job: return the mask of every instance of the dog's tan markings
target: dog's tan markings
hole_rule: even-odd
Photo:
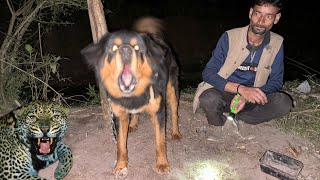
[[[104,60],[103,66],[100,69],[99,74],[103,83],[104,87],[108,90],[109,94],[110,94],[115,97],[122,97],[122,93],[118,85],[118,81],[117,78],[121,71],[118,67],[117,69],[116,60],[116,56],[114,56],[109,65],[108,56],[106,56]]]
[[[130,45],[133,47],[138,44],[138,40],[136,38],[132,38],[130,41]]]
[[[162,121],[157,118],[157,113],[159,110],[161,102],[161,98],[160,96],[156,97],[154,95],[154,91],[152,87],[150,87],[149,90],[150,93],[150,97],[149,104],[144,107],[145,110],[150,114],[150,118],[152,122],[154,130],[156,142],[156,170],[159,172],[166,172],[170,171],[170,169],[169,164],[167,160],[166,149],[165,127],[160,127],[159,121]]]
[[[114,57],[115,59],[114,61],[116,66],[115,67],[115,77],[119,77],[117,76],[120,75],[124,67],[121,56],[119,52],[120,51],[117,51]]]
[[[115,38],[114,41],[115,45],[119,46],[122,45],[122,39],[120,38]]]
[[[102,67],[101,66],[99,74],[102,81],[103,81],[109,77],[112,72],[112,68],[111,70],[110,65],[107,60],[108,58],[108,56],[106,56]]]
[[[111,46],[104,60],[98,68],[97,73],[108,94],[116,101],[111,103],[111,107],[119,123],[117,143],[117,163],[113,171],[117,178],[125,177],[128,163],[127,142],[128,131],[137,127],[139,120],[138,113],[145,112],[149,114],[154,130],[156,145],[156,170],[159,172],[168,172],[170,168],[167,158],[166,145],[166,133],[165,124],[166,126],[165,104],[167,103],[171,113],[171,135],[173,139],[180,139],[181,135],[179,131],[178,122],[178,104],[176,84],[171,81],[167,82],[163,77],[169,76],[171,80],[177,80],[172,78],[176,78],[177,75],[175,71],[157,71],[157,67],[162,68],[166,66],[174,68],[178,68],[174,62],[167,61],[162,63],[161,60],[151,54],[142,53],[141,48],[157,48],[158,53],[167,56],[163,53],[171,53],[167,47],[158,48],[160,44],[164,44],[161,21],[151,18],[143,18],[134,29],[138,32],[142,32],[156,34],[157,38],[148,39],[154,42],[156,46],[152,44],[139,44],[140,35],[124,32],[120,32],[118,37],[115,33],[112,39],[105,39]],[[159,83],[154,81],[162,81],[167,84],[166,89],[156,89],[160,92],[159,94],[154,91],[152,83]],[[123,46],[132,50],[126,54],[119,54],[119,50],[128,50],[120,48]],[[144,93],[149,94],[151,99],[143,100]],[[119,98],[123,105],[115,104]],[[141,102],[149,101],[141,107]],[[132,114],[130,122],[129,120],[129,114]],[[125,103],[130,103],[130,106],[126,106]],[[127,89],[120,89],[125,86]]]
[[[140,46],[138,44],[138,40],[136,38],[132,38],[130,41],[130,45],[132,46],[134,50],[139,50],[140,48]]]
[[[122,169],[127,167],[128,161],[126,145],[127,144],[128,124],[128,113],[119,105],[112,103],[111,106],[113,111],[115,115],[118,119],[119,123],[119,129],[117,141],[117,162],[116,166],[113,170],[114,175],[115,174]]]
[[[153,126],[155,135],[156,143],[156,168],[157,172],[161,173],[170,171],[170,167],[167,158],[166,150],[165,127],[160,127],[159,120],[157,117],[157,115],[154,111],[154,113],[150,114],[150,116]]]
[[[132,132],[136,130],[138,122],[139,122],[139,114],[132,114],[129,126],[129,132]]]
[[[111,84],[107,82],[113,78],[111,77],[114,73],[113,74],[114,69],[111,66],[111,64],[109,64],[107,58],[108,60],[108,56],[106,56],[104,60],[104,62],[101,68],[100,69],[99,73],[101,80],[103,83],[106,89],[108,89],[108,84]]]
[[[136,75],[138,82],[133,93],[133,96],[139,96],[144,93],[146,89],[149,85],[151,83],[150,80],[152,74],[152,70],[150,66],[146,60],[142,62],[142,60],[138,58],[136,62],[137,62],[136,68],[137,67],[136,71]],[[144,54],[144,59],[148,58],[145,55]]]
[[[141,61],[137,58],[136,53],[133,49],[132,53],[131,62],[131,70],[135,76],[136,76],[138,81],[139,81],[139,77],[137,75],[137,71],[140,67],[141,69],[141,62],[139,65],[139,61]]]
[[[149,89],[150,96],[149,103],[149,105],[148,103],[145,107],[144,105],[144,110],[148,112],[149,114],[156,113],[157,113],[160,107],[161,103],[161,98],[159,95],[156,99],[154,95],[154,91],[152,87],[152,85]]]
[[[161,97],[159,96],[156,98],[155,98],[153,89],[151,86],[149,89],[150,96],[149,103],[145,105],[138,109],[136,109],[133,111],[128,111],[132,113],[132,112],[137,113],[145,111],[149,113],[149,114],[156,113],[157,113],[160,107],[161,101]]]
[[[170,130],[172,139],[176,139],[179,140],[183,137],[182,136],[179,131],[178,120],[178,100],[176,95],[174,86],[173,85],[171,80],[169,80],[167,86],[167,101],[169,105],[169,107],[171,111],[172,125]]]
[[[149,104],[152,104],[155,100],[154,91],[152,86],[150,86],[149,91],[150,99],[149,100]]]

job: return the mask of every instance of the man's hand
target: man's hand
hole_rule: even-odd
[[[238,100],[238,102],[235,107],[236,111],[235,113],[237,113],[241,111],[244,107],[247,101],[243,96],[240,96]],[[230,107],[231,110],[233,105],[235,101],[235,100],[237,97],[237,95],[235,95],[231,102]]]
[[[243,97],[249,102],[263,105],[267,103],[268,101],[266,94],[259,88],[255,87],[249,87],[242,85],[238,88],[238,91],[241,95]]]

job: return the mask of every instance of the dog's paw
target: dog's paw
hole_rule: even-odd
[[[113,174],[115,175],[116,179],[123,179],[127,177],[128,173],[128,169],[126,167],[121,169],[120,169],[116,167],[115,169],[114,167]]]
[[[170,171],[170,167],[168,163],[157,163],[156,168],[156,172],[158,173],[162,173],[160,174],[165,173],[171,172]]]
[[[134,132],[138,129],[138,125],[136,125],[132,127],[130,126],[129,125],[128,131],[129,133],[133,133]]]
[[[179,131],[175,131],[171,130],[171,138],[174,140],[181,140],[182,138],[182,136],[180,132]]]
[[[116,161],[115,167],[114,168],[112,172],[116,177],[117,178],[124,178],[126,177],[128,173],[127,166],[127,161]]]

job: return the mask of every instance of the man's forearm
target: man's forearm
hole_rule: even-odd
[[[238,83],[230,82],[229,80],[225,86],[224,90],[231,93],[237,93],[237,89],[240,84]]]

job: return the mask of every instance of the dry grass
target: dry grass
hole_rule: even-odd
[[[296,88],[303,82],[298,80],[286,82],[284,89],[293,97],[295,106],[292,112],[291,112],[286,116],[280,119],[280,121],[276,121],[277,126],[284,130],[288,132],[292,132],[300,135],[311,140],[317,148],[320,148],[320,84],[320,80],[315,78],[312,76],[307,76],[307,80],[312,90],[308,93],[302,93],[297,91]]]

